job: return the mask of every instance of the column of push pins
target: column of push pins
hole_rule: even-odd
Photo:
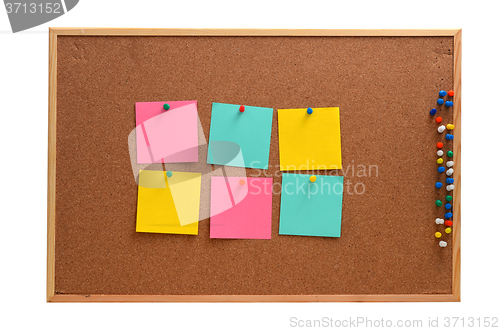
[[[451,159],[445,163],[444,158],[443,160],[444,153],[442,149],[444,145],[440,142],[436,144],[438,149],[437,154],[438,173],[442,173],[446,171],[447,178],[446,179],[446,188],[448,192],[452,191],[454,188],[454,179],[450,177],[453,173],[453,167],[454,163]],[[435,223],[438,225],[446,225],[445,233],[450,234],[452,231],[451,227],[452,223],[451,219],[453,215],[451,211],[452,207],[451,202],[453,198],[450,194],[445,197],[446,203],[444,206],[446,210],[445,219],[436,218]],[[444,101],[443,97],[449,96],[453,97],[455,92],[440,90],[437,102],[438,105],[444,105],[447,107],[453,107],[453,101]],[[455,128],[453,124],[449,124],[447,125],[440,125],[437,129],[438,133],[441,134],[446,130],[451,131]],[[450,141],[454,139],[454,137],[450,132],[445,135],[446,140]],[[439,247],[447,247],[447,241],[439,241]],[[445,155],[449,158],[453,158],[453,153],[450,149]],[[444,185],[439,180],[434,186],[439,189]],[[443,117],[439,116],[434,120],[439,124],[443,121]],[[435,238],[440,239],[443,235],[439,231],[435,233]],[[443,202],[440,200],[436,200],[435,204],[439,207],[443,206]],[[438,110],[434,108],[430,111],[430,115],[434,116]],[[442,165],[445,164],[448,170]]]

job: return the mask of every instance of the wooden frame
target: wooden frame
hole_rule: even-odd
[[[49,28],[49,99],[48,144],[48,183],[47,236],[47,289],[46,298],[48,302],[441,302],[460,301],[460,295],[461,203],[461,82],[462,36],[462,29],[374,30],[327,30],[251,29],[139,29],[117,28]],[[455,125],[453,147],[455,163],[454,168],[455,186],[453,197],[454,230],[453,234],[452,293],[439,295],[434,294],[390,295],[69,295],[55,294],[55,250],[56,144],[57,84],[57,39],[58,35],[103,36],[396,36],[454,36],[454,106],[453,121]]]

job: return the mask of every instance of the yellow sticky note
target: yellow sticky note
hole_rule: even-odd
[[[136,230],[138,232],[147,232],[198,235],[198,222],[193,223],[182,226],[180,223],[179,218],[166,175],[165,171],[158,171],[142,170],[139,174],[139,179]]]
[[[312,114],[308,114],[306,108],[300,109],[278,109],[279,142],[280,164],[280,170],[284,171],[303,170],[332,169],[342,169],[340,126],[339,111],[339,107],[329,107],[327,108],[313,108]]]
[[[181,227],[190,224],[197,223],[199,219],[200,196],[201,190],[201,173],[172,172],[172,176],[167,178],[168,185],[170,189]]]

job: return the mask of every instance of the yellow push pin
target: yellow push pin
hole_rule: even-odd
[[[452,232],[452,229],[449,227],[445,229],[445,232],[448,234]]]
[[[312,176],[310,176],[310,182],[312,182],[312,183],[316,181],[316,176],[314,175]]]
[[[443,163],[443,159],[442,158],[438,158],[437,160],[437,164],[442,164]]]
[[[440,232],[436,232],[435,235],[436,238],[441,238],[442,234]]]
[[[454,129],[454,125],[452,124],[447,124],[446,128],[449,130],[453,130]]]

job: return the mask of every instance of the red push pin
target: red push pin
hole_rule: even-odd
[[[451,220],[447,220],[443,223],[447,226],[452,226],[452,224],[453,224]]]
[[[451,90],[450,91],[449,90],[447,94],[452,97],[454,96],[454,92],[455,91]]]
[[[239,183],[240,185],[244,185],[246,183],[244,179],[240,179]]]
[[[442,148],[443,147],[443,143],[442,142],[438,142],[437,144],[437,148]]]
[[[245,110],[245,108],[242,104],[239,109],[239,111],[243,113]]]
[[[438,117],[434,120],[438,123],[441,123],[442,121],[442,117]]]

